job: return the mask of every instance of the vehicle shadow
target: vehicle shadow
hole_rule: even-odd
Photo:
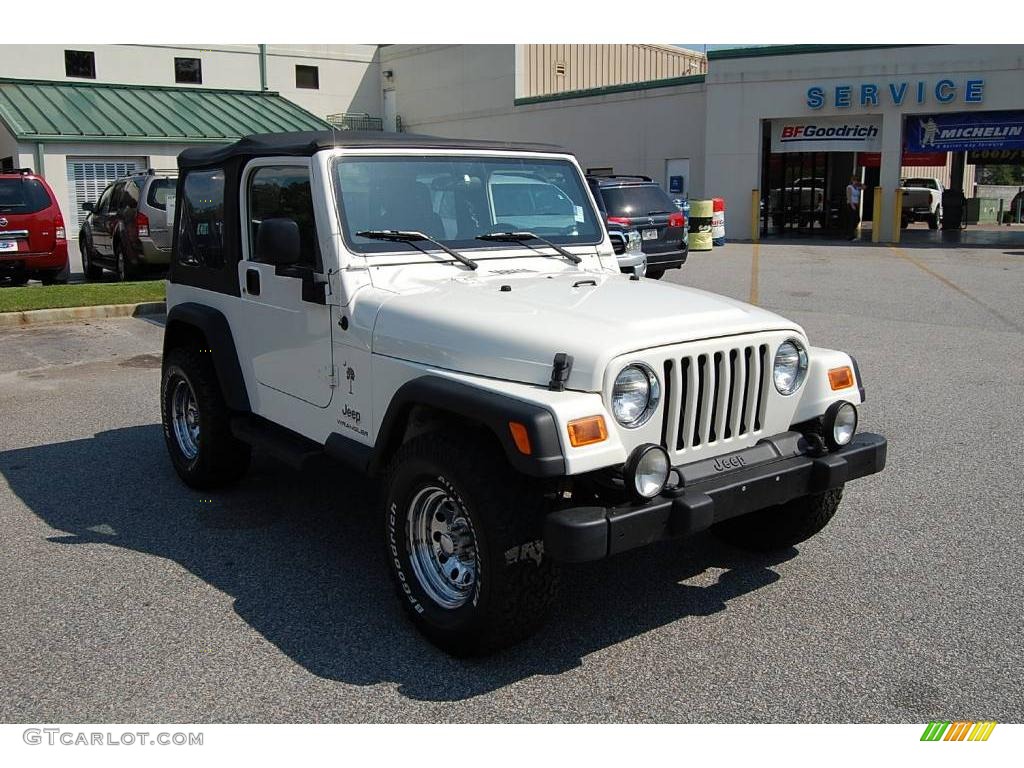
[[[729,600],[773,583],[781,577],[770,568],[795,556],[795,548],[770,558],[738,552],[705,535],[686,542],[668,542],[602,562],[567,569],[556,614],[540,633],[523,644],[484,659],[451,659],[425,641],[405,618],[393,592],[384,557],[383,532],[375,513],[376,489],[364,479],[339,468],[328,473],[297,473],[258,458],[245,482],[233,489],[205,495],[182,486],[167,461],[159,424],[104,431],[91,438],[0,452],[0,470],[16,495],[49,526],[63,532],[49,537],[56,547],[102,543],[173,561],[232,598],[238,615],[294,661],[315,675],[356,685],[396,683],[404,695],[417,700],[455,701],[486,693],[532,675],[556,674],[580,665],[587,654],[675,621],[696,619],[724,610]],[[118,479],[95,469],[97,456],[119,456]],[[680,583],[710,569],[724,569],[716,581],[704,587]],[[63,482],[51,482],[58,470]]]

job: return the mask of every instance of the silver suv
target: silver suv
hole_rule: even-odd
[[[125,281],[145,272],[164,271],[170,260],[171,234],[177,173],[152,170],[122,178],[108,185],[96,202],[86,202],[82,208],[88,212],[80,230],[79,243],[83,269],[88,279],[102,278],[104,268],[114,271],[120,281]]]

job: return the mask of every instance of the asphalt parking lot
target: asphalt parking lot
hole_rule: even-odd
[[[523,645],[485,659],[451,660],[421,639],[403,617],[388,580],[373,487],[340,469],[328,476],[300,476],[263,459],[241,487],[206,497],[179,484],[164,453],[157,400],[161,326],[149,319],[124,319],[0,332],[0,585],[2,722],[412,721],[926,722],[935,718],[1024,722],[1024,590],[1021,458],[1024,442],[1024,249],[944,250],[838,245],[732,244],[692,259],[673,279],[759,303],[801,322],[814,344],[843,348],[857,356],[868,387],[860,428],[884,433],[890,440],[888,469],[850,486],[836,519],[821,535],[776,557],[750,556],[705,536],[660,545],[566,572],[558,613],[541,633]]]

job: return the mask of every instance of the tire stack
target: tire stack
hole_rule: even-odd
[[[691,206],[689,225],[689,251],[710,251],[713,247],[712,227],[713,209],[713,200],[693,200]]]

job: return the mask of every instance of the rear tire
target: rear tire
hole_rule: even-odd
[[[29,279],[27,273],[21,272],[9,274],[8,281],[9,286],[16,287],[26,285]]]
[[[231,412],[224,401],[209,354],[196,349],[179,347],[169,351],[164,360],[161,390],[161,412],[165,441],[176,472],[187,485],[199,489],[209,489],[236,481],[247,472],[251,458],[251,448],[235,438],[230,429]]]
[[[721,522],[712,529],[717,537],[735,546],[754,551],[770,551],[784,549],[807,540],[821,531],[835,515],[842,497],[842,487],[832,490],[795,499],[785,504],[761,510]]]
[[[941,207],[937,207],[935,213],[929,216],[928,225],[930,230],[937,230],[941,224],[942,212]]]
[[[544,553],[541,538],[543,497],[529,480],[510,469],[499,447],[486,438],[443,433],[424,434],[401,447],[389,466],[385,488],[384,519],[389,566],[402,603],[417,628],[437,646],[454,655],[463,656],[490,652],[525,638],[540,626],[556,597],[557,567]]]
[[[663,277],[665,273],[665,269],[658,268],[654,269],[648,268],[646,275],[647,278],[655,280],[659,280]]]

